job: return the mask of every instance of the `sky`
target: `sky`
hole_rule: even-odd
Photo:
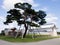
[[[56,25],[58,29],[57,31],[60,31],[60,24],[59,26],[60,22],[60,19],[59,21],[60,15],[59,17],[60,13],[60,9],[59,11],[60,7],[60,0],[0,0],[0,31],[4,29],[5,28],[18,27],[16,22],[14,22],[8,25],[4,25],[3,23],[6,19],[7,13],[7,11],[14,8],[14,4],[19,2],[23,3],[26,2],[32,5],[32,8],[36,10],[36,11],[41,10],[45,11],[47,15],[45,18],[47,22],[48,23],[52,23],[56,24]]]

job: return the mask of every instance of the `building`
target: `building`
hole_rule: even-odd
[[[34,34],[34,33],[37,34],[46,35],[57,36],[57,30],[56,32],[57,28],[56,25],[52,23],[53,24],[46,24],[36,28],[34,27],[30,29],[29,28],[28,35],[29,33]]]
[[[39,27],[32,27],[28,29],[27,34],[32,34],[32,38],[34,38],[34,35],[38,35],[36,34],[41,35],[46,35],[57,36],[57,30],[56,32],[57,28],[55,24],[44,24],[46,25],[42,25]],[[17,37],[20,32],[22,32],[21,35],[23,39],[23,35],[25,30],[23,29],[21,30],[16,30],[16,32],[17,32],[15,37]],[[5,35],[7,36],[9,34],[9,30],[11,32],[13,30],[9,29],[5,29]]]

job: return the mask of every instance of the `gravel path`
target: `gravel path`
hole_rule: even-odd
[[[60,45],[60,38],[56,38],[56,39],[45,40],[43,41],[35,42],[23,43],[14,43],[1,40],[0,41],[0,45]]]

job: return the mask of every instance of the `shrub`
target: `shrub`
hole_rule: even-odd
[[[4,30],[2,30],[0,35],[5,35]]]

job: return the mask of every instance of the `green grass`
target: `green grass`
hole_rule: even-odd
[[[56,38],[58,37],[53,37],[46,35],[41,35],[40,36],[38,35],[34,37],[36,38],[32,39],[31,35],[28,36],[27,34],[26,38],[22,39],[21,37],[16,38],[5,36],[0,36],[0,39],[3,40],[11,42],[33,42],[45,40],[50,39]]]

